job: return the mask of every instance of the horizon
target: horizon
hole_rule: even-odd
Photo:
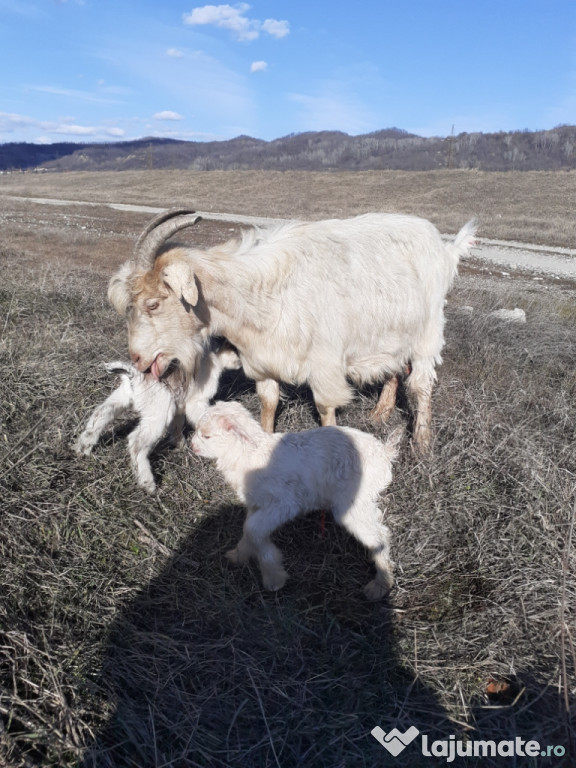
[[[108,143],[138,141],[149,138],[199,142],[226,141],[243,135],[269,142],[294,134],[336,130],[356,137],[400,126],[399,130],[422,137],[445,137],[464,133],[533,132],[576,123],[576,4],[571,0],[511,0],[487,0],[480,8],[450,0],[434,4],[417,0],[404,7],[385,0],[368,0],[352,10],[320,1],[312,5],[301,0],[264,2],[207,5],[169,0],[160,6],[150,0],[119,0],[109,9],[87,0],[0,0],[3,34],[0,58],[4,75],[0,87],[0,143]]]
[[[422,137],[396,127],[390,127],[379,129],[365,133],[354,134],[336,130],[299,131],[268,139],[263,139],[245,134],[241,134],[225,139],[180,139],[162,136],[147,136],[125,139],[104,138],[84,141],[71,139],[67,140],[59,140],[51,143],[28,141],[0,141],[0,146],[11,144],[30,144],[40,146],[45,146],[67,144],[82,146],[89,145],[115,145],[145,142],[165,142],[202,143],[206,144],[232,142],[239,139],[249,139],[257,142],[270,143],[308,134],[339,133],[350,138],[360,138],[364,136],[372,136],[379,133],[397,132],[400,139],[403,134],[407,137],[443,140],[476,133],[485,136],[501,134],[520,134],[543,133],[551,132],[562,129],[576,129],[576,124],[560,124],[550,128],[520,129],[509,131],[489,131],[484,132],[464,131],[460,133]]]

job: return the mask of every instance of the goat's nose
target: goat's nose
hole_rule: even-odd
[[[132,353],[131,356],[131,360],[134,365],[137,365],[140,361],[141,357],[140,355],[136,353]]]

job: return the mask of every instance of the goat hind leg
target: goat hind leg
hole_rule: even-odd
[[[394,564],[390,557],[390,533],[388,528],[382,521],[382,515],[377,505],[371,502],[362,503],[357,500],[353,506],[342,513],[335,509],[334,514],[336,521],[344,527],[361,543],[369,550],[376,568],[376,577],[364,587],[364,593],[369,600],[379,600],[388,594],[394,583],[393,571]]]
[[[413,362],[412,370],[406,382],[408,390],[415,400],[416,415],[414,427],[414,449],[417,454],[423,457],[428,456],[430,452],[431,434],[431,402],[433,386],[436,378],[433,360],[428,359]]]
[[[398,375],[394,375],[387,381],[383,387],[378,401],[375,407],[370,414],[371,418],[375,421],[386,422],[393,412],[396,404],[396,396],[399,383],[399,379]]]
[[[162,409],[158,404],[158,410],[152,415],[143,414],[139,423],[128,438],[129,452],[134,473],[139,485],[149,493],[154,493],[156,489],[156,484],[149,459],[149,455],[153,448],[163,436],[173,417],[174,413],[173,409]]]
[[[76,454],[88,456],[104,431],[114,420],[119,415],[132,406],[132,392],[128,380],[122,379],[120,384],[108,398],[93,411],[84,430],[72,447]]]

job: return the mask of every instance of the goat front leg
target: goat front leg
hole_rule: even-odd
[[[133,403],[131,386],[127,379],[122,379],[118,387],[104,402],[95,409],[90,417],[84,430],[72,447],[76,454],[88,456],[98,441],[103,431],[120,415],[131,407]]]
[[[336,426],[336,408],[334,407],[317,404],[317,409],[319,413],[321,422],[321,426]]]
[[[256,382],[256,390],[260,399],[261,407],[261,425],[265,432],[274,433],[275,416],[280,397],[280,390],[279,383],[272,379],[264,379]]]
[[[325,365],[321,371],[310,377],[309,383],[320,418],[322,426],[336,426],[336,409],[345,405],[352,400],[353,394],[342,369],[338,367],[329,367]]]

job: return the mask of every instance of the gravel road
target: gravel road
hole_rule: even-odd
[[[522,243],[498,241],[480,238],[478,246],[472,250],[472,257],[481,261],[494,264],[512,270],[539,272],[554,276],[566,278],[576,278],[576,249],[554,248]],[[56,199],[6,196],[13,200],[49,205],[88,206],[100,207],[104,205],[112,209],[130,212],[156,214],[165,209],[147,206],[112,203],[96,203]],[[264,225],[278,223],[284,220],[239,215],[232,213],[197,212],[207,220],[217,220],[252,225]]]

